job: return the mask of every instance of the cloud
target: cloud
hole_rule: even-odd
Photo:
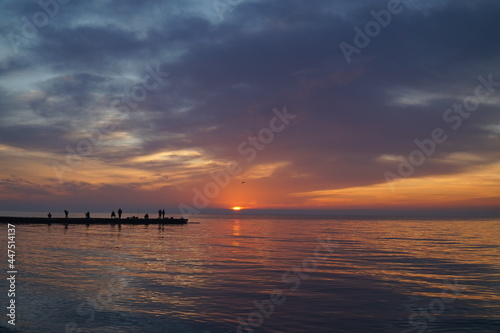
[[[0,143],[57,154],[64,161],[68,146],[74,148],[92,132],[100,137],[100,143],[94,147],[89,159],[112,170],[118,166],[160,175],[166,184],[182,191],[205,182],[210,171],[233,159],[240,161],[248,174],[276,164],[260,181],[278,198],[281,194],[342,189],[383,184],[385,171],[397,168],[396,160],[384,157],[407,156],[416,148],[414,140],[428,138],[435,127],[444,128],[449,137],[412,177],[451,175],[496,163],[499,137],[495,127],[500,123],[498,91],[454,132],[443,119],[443,112],[474,92],[478,76],[491,74],[499,82],[499,47],[495,36],[500,27],[496,15],[500,5],[490,1],[402,1],[405,8],[348,65],[339,47],[340,42],[352,43],[356,26],[363,28],[372,18],[370,11],[385,9],[388,1],[287,1],[243,1],[219,21],[214,7],[195,1],[112,1],[71,2],[60,7],[58,12],[16,56],[10,49],[0,52]],[[254,164],[247,165],[237,150],[238,144],[269,124],[273,109],[286,105],[298,119],[261,152]],[[153,91],[125,116],[112,102],[127,96],[148,74],[147,66],[157,65],[170,74],[164,85]],[[9,32],[20,33],[20,19],[41,9],[29,1],[2,3],[0,34],[5,37]],[[114,131],[98,134],[103,123],[113,123]],[[134,184],[150,184],[139,171]],[[458,164],[457,157],[475,156]],[[110,183],[110,178],[103,177],[102,183]],[[178,152],[197,152],[193,156]]]

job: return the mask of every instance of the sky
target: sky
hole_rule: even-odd
[[[353,1],[321,0],[147,0],[139,2],[130,0],[8,0],[0,2],[0,211],[116,210],[150,212],[166,207],[171,214],[189,215],[213,209],[304,209],[336,211],[500,211],[500,26],[498,1],[425,0]]]

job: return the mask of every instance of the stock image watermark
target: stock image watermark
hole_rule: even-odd
[[[240,316],[236,317],[239,324],[236,331],[238,333],[252,333],[264,324],[265,320],[273,314],[278,306],[284,304],[287,299],[286,294],[287,290],[279,289],[275,289],[269,293],[269,299],[260,302],[256,300],[252,303],[256,309],[249,313],[246,318]],[[289,270],[283,273],[281,281],[286,284],[292,284],[287,291],[296,291],[300,286],[302,281],[311,278],[308,273],[312,273],[316,271],[318,267],[318,260],[324,259],[324,255],[320,252],[325,251],[331,254],[335,251],[332,248],[339,246],[328,239],[326,241],[318,236],[317,241],[319,244],[314,251],[314,255],[303,260],[301,265],[295,265]]]
[[[86,324],[89,324],[95,321],[95,316],[96,312],[100,312],[105,310],[105,307],[110,305],[113,301],[113,297],[123,290],[126,284],[125,279],[121,278],[121,279],[112,279],[105,289],[100,290],[94,298],[86,298],[86,300],[78,305],[76,309],[76,315],[83,317],[88,317],[85,321]],[[65,326],[65,333],[78,333],[83,332],[82,330],[76,322],[68,322]]]
[[[417,148],[410,153],[407,158],[400,155],[396,157],[400,162],[397,168],[397,174],[391,171],[386,171],[383,175],[391,191],[395,191],[395,184],[399,180],[412,176],[417,167],[421,166],[429,158],[436,152],[438,145],[445,143],[448,139],[448,135],[445,129],[439,127],[432,130],[429,137],[421,140],[415,138],[414,142]],[[456,103],[445,111],[442,117],[444,122],[454,131],[458,130],[462,125],[464,120],[468,119],[473,113],[479,109],[481,103],[486,102],[494,93],[499,86],[500,88],[500,82],[495,82],[493,78],[493,74],[489,74],[486,79],[482,74],[476,78],[480,83],[475,87],[474,95],[470,95],[464,98],[462,103]]]
[[[385,9],[379,10],[378,12],[374,10],[370,11],[370,15],[375,19],[366,23],[362,30],[358,25],[353,29],[355,33],[352,44],[342,41],[339,45],[341,51],[345,59],[349,65],[352,61],[353,54],[361,54],[362,50],[369,46],[372,40],[379,36],[382,31],[382,28],[386,28],[391,23],[393,16],[401,13],[405,8],[400,0],[389,0]]]
[[[83,163],[85,157],[91,155],[95,148],[102,144],[103,140],[103,136],[112,132],[116,129],[114,122],[103,122],[101,126],[88,133],[88,137],[79,141],[74,147],[67,145],[65,149],[67,153],[63,163],[56,161],[52,162],[52,167],[58,179],[59,183],[63,183],[63,178],[64,174],[71,172]],[[135,110],[148,96],[148,92],[153,92],[166,84],[164,79],[170,75],[168,72],[162,72],[159,63],[154,67],[147,65],[145,70],[149,73],[144,76],[141,82],[133,86],[125,92],[121,98],[114,99],[110,106],[119,112],[123,120],[130,114],[131,110]]]
[[[219,19],[219,23],[223,21],[224,19],[224,15],[226,12],[230,12],[234,10],[234,8],[243,2],[243,0],[213,0],[212,5]]]
[[[16,226],[9,223],[7,226],[7,266],[8,268],[6,273],[8,277],[6,279],[8,283],[8,288],[7,295],[9,300],[8,304],[7,309],[8,324],[15,326],[16,324],[16,278],[17,274],[16,263]]]
[[[232,160],[227,163],[225,170],[210,173],[211,181],[206,183],[201,190],[198,187],[193,189],[194,195],[192,201],[192,206],[182,203],[178,207],[182,216],[186,218],[194,214],[199,214],[201,210],[207,207],[210,203],[210,199],[213,199],[219,195],[221,190],[225,188],[230,184],[232,177],[240,175],[243,171],[243,167],[236,160]],[[276,108],[272,111],[274,115],[269,121],[268,126],[260,129],[256,135],[251,135],[237,145],[237,151],[241,156],[246,156],[245,160],[249,163],[255,160],[259,152],[264,150],[275,138],[275,134],[283,131],[297,115],[288,113],[286,105],[281,112]]]
[[[417,309],[412,309],[412,313],[409,317],[408,322],[413,328],[401,331],[401,333],[407,333],[414,332],[421,333],[426,331],[428,327],[428,323],[436,321],[437,317],[445,311],[447,304],[452,304],[465,288],[458,284],[458,283],[456,278],[452,284],[449,280],[443,281],[447,287],[441,291],[441,297],[432,299],[426,307],[420,307]]]
[[[38,37],[39,29],[43,28],[49,24],[50,20],[54,18],[60,11],[61,7],[69,3],[72,0],[39,0],[37,3],[41,10],[34,12],[31,17],[23,16],[20,20],[18,28],[19,33],[9,32],[6,36],[15,54],[19,54],[19,47],[26,45]]]

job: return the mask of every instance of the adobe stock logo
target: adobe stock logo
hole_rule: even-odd
[[[378,12],[372,10],[370,13],[375,20],[367,22],[363,30],[357,26],[354,29],[355,33],[353,40],[354,46],[345,42],[341,42],[339,46],[348,64],[352,63],[352,58],[353,54],[360,54],[362,50],[369,46],[373,38],[375,38],[382,32],[382,27],[385,28],[391,23],[393,15],[396,15],[400,13],[404,10],[404,6],[400,2],[400,0],[389,0],[387,4],[387,9],[383,9]]]
[[[421,140],[415,138],[414,143],[416,148],[408,154],[407,158],[401,155],[395,157],[399,162],[397,169],[397,174],[388,170],[383,174],[391,191],[395,190],[395,185],[399,181],[405,178],[411,177],[418,167],[422,166],[437,150],[439,145],[443,144],[448,140],[450,131],[440,127],[433,129],[428,137]],[[487,77],[480,75],[476,78],[479,82],[475,89],[473,94],[466,96],[461,103],[456,103],[445,111],[442,116],[444,122],[450,126],[452,131],[456,131],[462,126],[463,122],[474,114],[474,112],[478,111],[482,103],[486,103],[500,87],[500,81],[494,81],[493,74],[490,73]]]
[[[243,0],[214,0],[213,3],[213,7],[219,18],[219,23],[223,21],[224,19],[224,13],[233,11],[236,6],[240,4]]]
[[[87,138],[79,140],[74,148],[68,144],[65,148],[67,153],[62,163],[55,161],[51,164],[60,184],[64,183],[64,175],[73,171],[84,162],[84,159],[92,154],[96,148],[103,144],[105,136],[116,130],[115,123],[109,120],[101,122],[97,129],[87,132]],[[120,119],[124,119],[128,117],[132,110],[137,109],[140,103],[144,101],[148,96],[148,92],[152,92],[166,85],[164,78],[168,77],[170,73],[161,71],[159,62],[155,67],[148,65],[146,67],[147,74],[140,83],[136,84],[123,93],[123,97],[115,99],[111,102],[111,107],[120,113]]]
[[[301,265],[295,265],[289,270],[282,274],[282,283],[293,284],[287,287],[289,291],[281,289],[276,289],[270,292],[266,300],[254,300],[252,304],[254,305],[254,310],[248,313],[246,317],[238,316],[237,319],[239,325],[236,330],[237,333],[249,333],[260,332],[259,328],[264,324],[266,319],[271,317],[278,307],[287,301],[287,292],[292,292],[297,290],[303,281],[310,278],[309,273],[317,272],[319,260],[324,260],[334,253],[334,248],[339,245],[332,242],[330,238],[325,240],[318,236],[316,246],[314,252],[314,256],[307,257],[302,261]]]
[[[227,163],[226,167],[222,170],[210,173],[210,177],[214,180],[205,183],[201,190],[197,187],[193,188],[192,206],[182,203],[178,207],[181,215],[186,218],[194,214],[199,214],[201,210],[207,208],[210,203],[210,199],[213,199],[219,195],[222,189],[226,188],[230,183],[233,177],[240,175],[243,171],[243,165],[236,160],[232,160]],[[292,121],[297,115],[288,113],[286,105],[282,111],[273,108],[273,115],[266,126],[262,127],[255,136],[250,135],[238,144],[237,151],[241,156],[246,156],[245,161],[249,163],[253,162],[256,158],[259,152],[264,150],[275,138],[276,134],[281,133]]]
[[[24,15],[21,19],[22,24],[20,27],[20,31],[21,35],[11,32],[7,33],[7,37],[15,54],[19,53],[19,46],[28,44],[29,41],[37,37],[40,29],[44,27],[49,23],[50,19],[54,18],[60,12],[60,6],[68,4],[71,0],[46,0],[48,1],[38,0],[38,4],[42,10],[36,12],[31,16],[31,20]]]

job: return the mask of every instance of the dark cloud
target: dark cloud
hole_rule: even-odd
[[[52,194],[45,187],[23,179],[19,178],[5,178],[0,180],[0,189],[1,193],[8,196],[14,194],[18,195],[22,195],[24,198],[28,198],[44,196]]]
[[[212,5],[191,1],[87,1],[74,1],[60,7],[58,14],[15,56],[8,50],[0,57],[1,93],[1,116],[13,119],[16,111],[30,111],[37,117],[52,121],[26,125],[20,116],[18,124],[2,125],[1,142],[14,146],[63,152],[66,145],[76,144],[71,135],[83,129],[92,132],[100,121],[113,120],[117,131],[126,132],[138,142],[132,149],[111,140],[92,152],[95,159],[114,165],[125,165],[158,171],[186,166],[190,158],[185,156],[172,161],[129,162],[129,158],[171,150],[193,149],[201,152],[207,160],[244,160],[237,152],[238,144],[269,124],[273,109],[287,106],[290,113],[297,114],[297,120],[259,154],[258,163],[288,162],[274,176],[287,179],[301,173],[308,176],[284,187],[287,191],[309,191],[384,183],[383,172],[398,165],[380,161],[382,156],[409,155],[415,148],[414,139],[427,139],[434,128],[443,127],[450,138],[419,168],[415,176],[451,174],[498,161],[499,136],[486,126],[499,124],[498,93],[454,131],[443,120],[444,111],[474,94],[478,76],[491,74],[500,82],[498,33],[500,4],[492,1],[402,1],[405,8],[348,64],[339,47],[340,42],[354,43],[354,27],[364,27],[372,18],[370,11],[386,9],[387,1],[253,1],[244,1],[225,14],[221,23]],[[113,101],[126,95],[148,75],[147,66],[157,65],[169,73],[166,84],[150,92],[125,118],[109,113]],[[2,3],[2,15],[8,21],[0,27],[3,36],[12,31],[19,33],[19,17],[31,15],[41,9],[29,1]],[[455,153],[470,153],[481,157],[474,163],[447,163],[446,158]],[[16,89],[7,81],[31,71],[38,74],[17,83]],[[274,180],[276,184],[284,184],[286,180]]]

